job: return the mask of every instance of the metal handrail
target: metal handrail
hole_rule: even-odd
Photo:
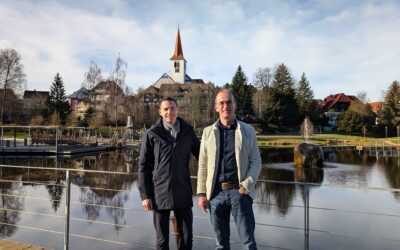
[[[290,185],[294,185],[303,186],[305,191],[303,194],[304,196],[304,206],[289,205],[295,207],[304,207],[304,227],[293,227],[274,225],[269,226],[299,229],[304,230],[304,235],[305,239],[304,244],[304,249],[308,249],[309,245],[309,231],[332,233],[330,234],[342,234],[342,233],[326,231],[322,230],[310,229],[309,220],[309,210],[312,209],[331,210],[336,211],[344,211],[354,213],[399,217],[400,215],[387,214],[368,212],[363,212],[348,210],[317,207],[310,207],[309,202],[309,189],[313,187],[343,188],[348,189],[370,190],[379,191],[400,192],[400,188],[389,188],[369,187],[344,185],[324,184],[304,182],[278,181],[279,180],[258,180],[259,183]],[[54,232],[58,234],[64,234],[64,249],[69,249],[69,237],[71,236],[90,239],[94,239],[94,237],[70,234],[69,229],[70,220],[79,220],[86,221],[86,220],[75,218],[70,218],[69,211],[71,203],[78,203],[105,207],[105,205],[94,204],[78,202],[71,202],[70,199],[71,181],[69,177],[70,172],[84,172],[110,174],[135,175],[138,173],[119,172],[115,171],[91,170],[51,167],[19,166],[15,165],[0,165],[0,168],[13,168],[43,170],[47,170],[66,171],[66,184],[60,186],[64,186],[67,188],[66,193],[65,216],[57,216],[57,218],[65,218],[65,225],[64,232]],[[0,182],[27,182],[19,180],[17,181],[11,180],[0,180]],[[95,239],[122,244],[126,244],[126,243],[103,239]],[[126,191],[128,190],[95,188],[101,190]],[[16,226],[32,229],[34,228],[22,225],[9,225]],[[35,184],[47,184],[46,182],[29,182]],[[256,202],[254,203],[275,205],[274,204],[254,201]],[[125,208],[115,207],[115,208],[128,210],[134,208]],[[361,237],[363,236],[351,234],[350,236],[357,237]],[[50,231],[48,230],[39,228],[36,230],[45,231]],[[59,185],[61,184],[49,183],[48,185]],[[34,212],[20,211],[22,213],[32,213]],[[192,179],[197,179],[197,176],[191,176]],[[384,239],[399,242],[400,240]],[[201,236],[194,236],[201,238],[208,238]],[[100,224],[107,222],[95,222]],[[90,188],[88,187],[79,187],[82,188]],[[2,207],[0,210],[5,210]],[[46,214],[39,214],[44,216]],[[4,195],[9,195],[7,194],[1,194]]]

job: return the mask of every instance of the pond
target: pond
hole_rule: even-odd
[[[257,187],[258,197],[254,202],[254,208],[256,220],[256,239],[260,249],[400,249],[400,238],[398,232],[400,225],[400,167],[399,158],[370,155],[356,151],[337,151],[325,152],[325,165],[324,169],[302,170],[295,169],[293,162],[293,150],[283,149],[267,149],[262,151],[263,167]],[[53,168],[71,168],[71,192],[70,249],[153,249],[155,236],[152,221],[152,214],[142,210],[136,184],[137,160],[138,154],[137,150],[107,152],[70,158],[40,157],[0,157],[0,164],[23,166],[31,166],[31,168],[0,168],[0,238],[18,241],[55,249],[63,249],[64,239],[64,211],[66,191],[65,186],[65,171]],[[194,249],[214,249],[214,237],[208,216],[194,206]],[[231,231],[232,249],[241,249],[233,221]],[[193,190],[196,186],[196,162],[192,161],[191,168]],[[173,250],[175,237],[171,233],[170,244]],[[295,182],[296,183],[275,183],[273,181]],[[198,203],[194,195],[194,204]]]

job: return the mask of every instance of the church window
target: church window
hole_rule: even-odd
[[[179,73],[179,67],[180,69],[179,63],[180,62],[176,61],[174,63],[175,73]]]

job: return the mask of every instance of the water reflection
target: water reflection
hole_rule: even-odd
[[[136,175],[127,174],[138,170],[135,161],[139,153],[135,150],[128,151],[118,151],[102,153],[95,155],[88,155],[77,158],[45,157],[6,157],[4,156],[0,157],[2,164],[39,167],[52,167],[80,169],[109,171],[127,173],[123,175],[119,174],[94,173],[79,171],[71,172],[71,183],[79,187],[79,200],[83,205],[82,211],[88,220],[95,221],[99,218],[101,209],[105,208],[106,213],[114,225],[116,231],[120,230],[122,225],[126,225],[124,206],[128,199],[128,194],[133,188],[134,183],[136,180]],[[56,213],[59,210],[61,202],[65,192],[65,171],[36,169],[0,168],[1,179],[0,186],[0,207],[2,210],[0,214],[0,236],[9,237],[15,233],[18,227],[12,226],[20,221],[20,211],[24,211],[25,195],[26,186],[44,186],[47,191],[51,209]]]
[[[84,172],[72,174],[73,183],[80,186],[79,201],[83,203],[83,208],[88,220],[95,221],[99,218],[100,211],[104,206],[106,211],[113,223],[116,231],[120,230],[122,225],[126,225],[125,212],[124,208],[129,196],[129,192],[132,188],[138,176],[127,174],[126,175],[116,174]],[[129,172],[135,169],[133,166],[134,160],[137,156],[137,151],[120,152],[117,151],[106,154],[102,154],[95,157],[85,158],[75,162],[75,168],[89,170],[97,170],[119,172]]]
[[[16,180],[17,182],[0,182],[0,222],[2,222],[0,225],[0,238],[9,237],[13,235],[17,230],[18,228],[12,225],[18,224],[21,219],[19,210],[20,211],[24,209],[24,197],[23,199],[24,191],[22,182],[18,182],[23,178],[21,174],[6,173],[1,174],[12,180]]]
[[[124,230],[125,226],[145,225],[146,230],[141,230],[143,239],[151,246],[154,239],[151,220],[141,219],[151,215],[140,210],[140,200],[136,192],[135,183],[137,179],[137,158],[139,154],[136,150],[116,151],[70,158],[50,157],[0,157],[3,164],[28,166],[72,168],[79,171],[70,172],[73,189],[75,212],[74,217],[89,220],[80,224],[77,230],[88,231],[105,238],[116,233],[121,241],[132,242],[132,236],[139,231]],[[293,162],[293,150],[281,149],[261,150],[263,165],[259,180],[271,180],[310,183],[317,184],[309,188],[312,206],[322,204],[329,208],[335,208],[339,200],[335,200],[336,196],[343,197],[342,205],[347,209],[354,208],[353,200],[359,193],[343,189],[328,190],[317,185],[341,185],[360,187],[400,188],[400,167],[399,158],[391,157],[375,157],[356,151],[325,152],[325,167],[321,169],[306,169],[296,168]],[[20,169],[0,168],[1,181],[0,186],[0,237],[24,238],[24,231],[12,225],[22,223],[28,215],[20,212],[27,211],[58,214],[63,217],[63,202],[65,198],[65,172],[56,170]],[[256,220],[263,221],[267,224],[281,223],[301,228],[293,222],[303,221],[303,209],[305,188],[301,185],[277,184],[260,181],[257,187],[258,198],[255,203]],[[363,206],[374,212],[384,209],[390,214],[396,214],[400,198],[400,192],[386,193],[389,198],[376,192],[364,197],[358,198],[357,207],[360,201],[367,202]],[[335,220],[349,221],[345,214],[336,213],[319,215],[320,211],[313,210],[311,216],[311,226],[326,231],[341,231],[335,228]],[[264,226],[257,226],[261,234],[271,235],[267,240],[264,236],[258,241],[288,248],[297,248],[274,242],[281,237],[275,237]],[[36,191],[47,197],[49,201],[33,201],[25,197],[26,193],[35,194]],[[86,172],[82,170],[98,170],[128,173],[126,175]],[[195,177],[197,173],[197,160],[191,159],[190,174]],[[94,226],[95,222],[112,222],[112,228],[106,229]],[[373,221],[374,226],[383,224],[381,217],[377,219],[369,217],[364,221]],[[29,218],[30,226],[41,226],[41,220]],[[199,225],[210,226],[207,220],[196,219],[195,227]],[[360,221],[349,223],[345,226],[359,230]],[[64,223],[60,220],[56,222],[47,222],[42,224],[50,225],[58,223],[61,232]],[[192,190],[196,191],[196,178],[192,178]],[[89,245],[85,249],[101,249]],[[43,236],[42,242],[47,242],[47,236]],[[178,235],[174,235],[174,240],[179,241]],[[136,205],[138,210],[129,209]],[[381,238],[394,238],[389,235]],[[88,230],[87,225],[94,227]],[[390,235],[390,230],[384,232]],[[287,239],[281,242],[288,243]],[[279,231],[278,236],[283,233]]]
[[[260,176],[260,180],[271,180],[320,184],[327,184],[337,186],[376,187],[386,188],[384,187],[400,188],[400,162],[398,157],[375,157],[359,151],[331,151],[325,152],[325,167],[318,169],[308,169],[296,168],[293,162],[293,149],[267,149],[261,151],[263,162],[263,167]],[[257,187],[259,202],[265,205],[267,211],[271,211],[272,207],[276,207],[276,211],[282,215],[286,215],[290,210],[291,205],[296,198],[303,198],[303,187],[294,185],[290,185],[267,183],[262,183]],[[394,197],[399,200],[400,196],[400,192],[393,192]],[[319,186],[314,186],[310,188],[311,191]]]

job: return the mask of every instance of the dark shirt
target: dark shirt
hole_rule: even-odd
[[[237,127],[237,121],[235,120],[233,124],[229,127],[225,127],[218,121],[218,126],[220,134],[220,154],[218,168],[218,182],[227,182],[235,184],[238,184],[237,167],[235,155],[235,131]]]

